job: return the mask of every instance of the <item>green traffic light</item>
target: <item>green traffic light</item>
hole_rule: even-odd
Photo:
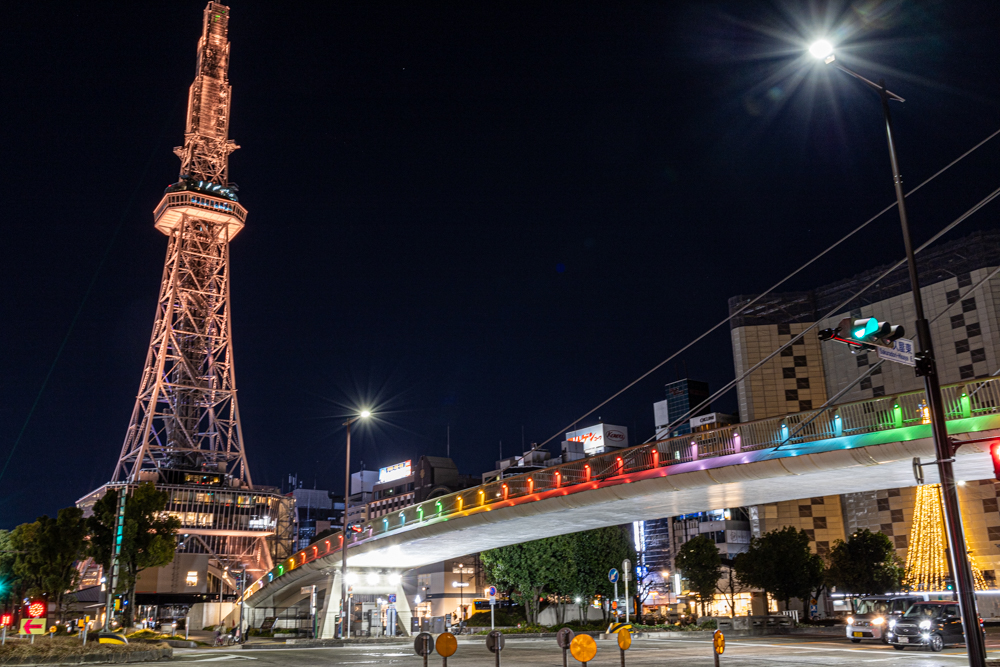
[[[877,332],[879,328],[878,323],[875,318],[868,318],[863,328],[855,330],[854,337],[858,339],[862,339]]]

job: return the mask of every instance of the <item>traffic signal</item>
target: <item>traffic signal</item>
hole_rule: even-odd
[[[1000,480],[1000,441],[996,441],[990,444],[990,452],[994,469],[994,475],[995,479]]]
[[[25,606],[25,615],[29,618],[35,619],[36,618],[41,618],[46,616],[47,606],[43,601],[35,601],[31,601],[31,602]]]
[[[858,349],[869,349],[876,347],[894,348],[894,342],[905,334],[904,328],[900,325],[894,325],[871,318],[854,319],[849,317],[842,320],[837,327],[820,331],[818,335],[821,341],[830,340],[841,342]]]
[[[0,626],[8,626],[12,625],[13,615],[8,613],[0,615]]]

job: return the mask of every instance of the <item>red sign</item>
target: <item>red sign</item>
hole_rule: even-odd
[[[31,602],[28,608],[27,615],[31,618],[41,618],[45,616],[46,609],[46,605],[42,602]]]
[[[0,617],[0,626],[10,626],[12,623],[12,614],[2,614]]]

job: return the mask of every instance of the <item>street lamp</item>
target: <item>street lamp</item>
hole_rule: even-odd
[[[942,492],[945,526],[948,533],[948,544],[968,652],[970,665],[981,667],[985,665],[986,651],[979,625],[975,600],[974,583],[961,518],[958,494],[952,466],[955,450],[947,435],[944,407],[934,356],[929,324],[924,313],[919,279],[910,234],[902,182],[893,134],[889,105],[890,100],[904,102],[903,98],[886,89],[884,81],[875,83],[837,62],[833,47],[827,40],[819,40],[809,48],[811,54],[862,82],[878,94],[881,102],[900,221],[917,321],[916,329],[919,340],[919,350],[917,354],[917,375],[923,377],[931,415],[931,425]]]
[[[348,508],[350,491],[351,425],[360,419],[365,419],[371,416],[371,412],[363,409],[359,414],[348,419],[344,424],[346,431],[345,476],[345,497],[342,530],[342,568],[341,572],[342,584],[341,616],[340,631],[341,638],[345,638],[348,594],[347,575],[347,558]]]

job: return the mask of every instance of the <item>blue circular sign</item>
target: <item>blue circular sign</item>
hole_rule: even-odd
[[[615,568],[611,568],[608,574],[609,581],[612,583],[617,583],[619,579],[619,571]]]
[[[490,586],[487,590],[488,596],[495,597],[497,594],[497,590],[495,586]]]

